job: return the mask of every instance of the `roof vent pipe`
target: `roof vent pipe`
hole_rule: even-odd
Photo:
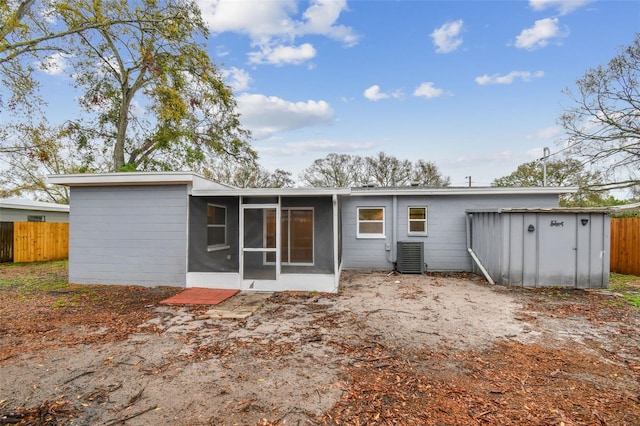
[[[543,186],[546,187],[547,185],[547,160],[550,154],[550,150],[548,147],[544,147],[543,150]]]

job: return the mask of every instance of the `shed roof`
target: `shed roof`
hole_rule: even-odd
[[[585,214],[592,213],[610,213],[615,210],[609,207],[555,207],[553,208],[505,208],[483,209],[469,209],[465,211],[468,213],[538,213],[546,214],[569,213],[581,213]]]

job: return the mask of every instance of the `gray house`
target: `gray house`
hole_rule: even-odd
[[[265,291],[295,290],[337,292],[341,269],[398,269],[403,272],[440,271],[475,271],[479,261],[471,255],[468,240],[467,209],[531,208],[555,208],[561,193],[573,192],[576,188],[311,188],[243,189],[221,185],[189,172],[127,173],[91,175],[58,175],[49,177],[50,183],[68,185],[71,196],[69,278],[74,283],[158,285],[223,288]]]
[[[69,222],[69,205],[35,201],[26,199],[12,198],[0,199],[0,222]]]

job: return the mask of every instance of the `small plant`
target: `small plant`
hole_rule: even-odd
[[[636,285],[630,284],[635,282],[640,283],[640,277],[632,275],[628,275],[615,273],[611,273],[610,278],[610,289],[615,292],[620,294],[620,298],[630,305],[637,309],[640,309],[640,287]]]

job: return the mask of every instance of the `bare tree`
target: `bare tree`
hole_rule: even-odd
[[[640,183],[640,34],[636,34],[633,44],[625,48],[605,66],[599,66],[589,70],[576,83],[576,91],[564,90],[575,105],[565,110],[559,121],[566,131],[568,138],[566,142],[569,153],[580,156],[584,161],[601,167],[605,174],[605,182],[593,186],[606,189],[621,188],[632,188]]]
[[[315,160],[311,166],[303,171],[300,176],[301,180],[307,185],[315,187],[344,187],[359,186],[372,183],[382,187],[403,186],[411,184],[436,187],[446,186],[450,185],[450,178],[442,175],[434,162],[419,160],[414,164],[407,160],[402,160],[381,152],[373,156],[367,157],[331,153],[324,158]]]
[[[324,158],[315,160],[312,165],[301,173],[300,178],[304,184],[314,187],[348,187],[356,185],[360,185],[366,182],[365,168],[364,167],[365,163],[362,157],[343,154],[330,153]]]

